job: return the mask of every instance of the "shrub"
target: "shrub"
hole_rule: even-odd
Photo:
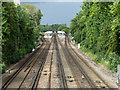
[[[109,64],[108,69],[115,71],[117,71],[117,65],[120,64],[120,58],[115,52],[110,52],[106,57],[105,55],[104,60],[109,62]]]

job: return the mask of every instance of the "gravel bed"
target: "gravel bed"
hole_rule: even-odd
[[[70,43],[70,44],[75,51],[83,58],[84,58],[84,59],[95,72],[98,73],[101,78],[103,78],[103,80],[113,88],[118,88],[117,84],[116,83],[116,79],[117,81],[116,77],[113,77],[113,75],[112,71],[108,70],[104,67],[99,65],[94,62],[86,55],[79,49],[74,46],[74,45]]]

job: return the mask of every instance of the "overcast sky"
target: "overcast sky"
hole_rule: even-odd
[[[21,4],[32,4],[39,8],[40,8],[41,12],[42,12],[43,16],[41,20],[41,24],[43,25],[50,24],[48,25],[57,24],[67,24],[67,26],[69,26],[71,19],[75,17],[77,12],[78,14],[81,9],[80,7],[81,3],[82,2],[28,2],[30,3],[26,2],[21,2]]]

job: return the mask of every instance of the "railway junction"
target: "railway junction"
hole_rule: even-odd
[[[3,81],[1,85],[2,89],[2,90],[6,90],[10,88],[25,89],[23,88],[34,90],[32,89],[49,88],[60,88],[64,89],[75,88],[94,88],[92,89],[100,88],[104,89],[105,88],[116,88],[117,90],[117,85],[113,82],[109,80],[107,80],[107,77],[103,77],[102,74],[103,73],[97,72],[98,70],[94,68],[94,66],[87,58],[83,57],[83,53],[73,46],[70,42],[69,36],[62,33],[62,38],[61,40],[60,36],[55,33],[53,34],[51,34],[51,32],[48,32],[47,35],[49,36],[46,37],[50,37],[51,40],[45,39],[42,36],[39,40],[39,42],[34,51],[29,54],[26,58],[18,63],[10,70],[5,74],[3,75],[2,80]],[[48,35],[48,33],[53,36],[52,37]]]

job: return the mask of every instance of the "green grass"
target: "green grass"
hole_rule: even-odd
[[[83,46],[82,45],[80,49],[89,57],[96,63],[100,65],[102,65],[108,69],[110,70],[117,71],[117,65],[120,64],[120,56],[119,56],[114,52],[110,52],[106,57],[102,52],[100,53],[95,53],[95,54],[92,52],[93,51],[86,48]]]

